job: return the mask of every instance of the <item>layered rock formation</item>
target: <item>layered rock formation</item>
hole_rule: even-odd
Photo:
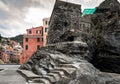
[[[118,33],[119,27],[119,13],[116,11],[105,10],[108,12],[102,13],[98,13],[98,12],[93,16],[92,17],[91,21],[92,27],[88,34],[83,30],[82,32],[81,27],[81,20],[82,22],[80,5],[78,5],[61,1],[57,0],[57,1],[54,8],[50,22],[50,30],[48,36],[48,43],[46,47],[39,50],[30,58],[30,60],[21,66],[19,71],[24,74],[26,73],[28,78],[28,82],[37,82],[41,84],[119,84],[120,82],[119,74],[108,73],[106,72],[101,72],[90,63],[91,62],[97,67],[101,70],[100,66],[101,67],[110,63],[114,63],[115,65],[119,65],[119,62],[113,61],[110,60],[113,58],[119,58],[119,31]],[[108,60],[103,59],[103,58],[107,58]],[[104,1],[108,3],[108,0]],[[99,65],[103,63],[105,63],[103,65]],[[110,69],[106,69],[107,72]],[[31,75],[27,73],[32,73],[32,75]],[[103,14],[107,14],[106,16]]]
[[[96,44],[94,46],[94,50],[92,63],[98,68],[103,71],[111,72],[120,73],[120,61],[119,63],[120,57],[120,3],[116,0],[107,0],[100,4],[100,6],[98,8],[99,13],[98,14],[96,10],[96,14],[93,15],[91,19],[92,20],[92,24],[94,31],[93,35],[94,41]],[[107,9],[105,8],[109,9],[111,9],[105,12],[104,12],[101,11],[101,14],[99,10],[102,9]],[[92,42],[91,40],[90,42]]]

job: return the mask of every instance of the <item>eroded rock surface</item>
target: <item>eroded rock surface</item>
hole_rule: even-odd
[[[81,5],[73,4],[74,3],[69,3],[61,1],[58,0],[55,4],[51,18],[50,22],[50,26],[49,29],[50,29],[48,33],[47,43],[50,44],[56,43],[59,42],[74,41],[79,34],[79,24],[81,16]]]
[[[120,73],[120,65],[119,67],[120,63],[119,61],[120,59],[120,12],[119,14],[120,10],[120,3],[116,0],[111,0],[107,1],[107,0],[100,4],[98,11],[101,7],[103,9],[107,8],[112,10],[107,11],[103,13],[104,12],[94,14],[91,19],[92,21],[93,27],[92,27],[94,31],[92,31],[93,33],[93,39],[91,40],[95,40],[92,42],[95,42],[94,49],[93,58],[92,63],[98,68],[103,71],[109,72]],[[109,4],[113,3],[112,4],[112,5]],[[91,42],[93,41],[88,41]],[[117,7],[117,11],[116,9]]]
[[[119,62],[115,60],[119,60],[119,54],[120,50],[119,45],[119,26],[120,28],[119,13],[116,11],[105,10],[108,12],[100,13],[97,12],[94,16],[93,15],[91,20],[92,28],[89,32],[89,34],[83,31],[81,31],[80,21],[82,21],[81,14],[81,6],[79,5],[74,4],[61,1],[57,0],[57,1],[54,8],[50,22],[50,30],[48,36],[48,43],[46,47],[39,50],[31,57],[29,61],[24,64],[19,68],[22,70],[28,70],[35,73],[35,74],[39,75],[39,78],[31,77],[30,81],[35,82],[46,84],[120,84],[120,75],[111,73],[103,72],[100,71],[96,68],[94,66],[100,66],[98,67],[101,71],[101,67],[104,69],[103,67],[113,63],[114,66],[110,66],[111,69],[106,68],[105,71],[111,70],[110,71],[110,72],[115,70],[117,70],[113,67],[119,66]],[[95,65],[93,66],[90,62],[88,61],[90,61]],[[108,0],[104,1],[108,3]],[[111,2],[114,0],[110,0]],[[118,68],[116,69],[119,70]]]

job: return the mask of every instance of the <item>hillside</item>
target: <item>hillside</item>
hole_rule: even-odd
[[[15,41],[21,44],[22,46],[23,44],[23,35],[18,35],[14,37],[11,37],[10,39]]]
[[[8,39],[5,37],[1,36],[1,33],[0,36],[0,44],[2,39]]]

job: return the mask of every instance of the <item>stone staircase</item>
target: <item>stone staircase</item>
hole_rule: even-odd
[[[54,51],[50,50],[51,51],[47,50],[43,50],[37,51],[39,52],[32,57],[35,57],[30,59],[32,60],[36,59],[41,60],[36,57],[40,57],[41,53],[43,56],[47,56],[46,58],[46,60],[48,56],[48,59],[49,57],[48,62],[50,58],[50,63],[48,63],[48,66],[51,62],[54,66],[54,68],[49,68],[50,72],[42,76],[34,74],[32,71],[26,70],[23,68],[24,69],[19,69],[18,72],[19,72],[25,77],[28,82],[28,83],[33,84],[31,83],[36,84],[34,83],[43,84],[67,84],[71,79],[75,79],[76,73],[76,72],[80,67],[80,65],[84,64],[82,63],[86,63],[86,61],[80,58],[83,57],[88,56],[89,52],[88,53],[88,48],[86,47],[88,47],[86,43],[78,41],[73,41],[75,42],[64,42],[52,45],[47,46],[48,49],[52,46],[53,49],[55,49]],[[65,54],[59,52],[59,51],[63,51],[64,53],[64,49],[68,54],[70,56],[68,56]],[[68,46],[67,48],[63,46]],[[40,63],[42,64],[41,61]],[[60,47],[59,45],[60,45],[61,45]],[[59,47],[58,49],[58,45]],[[74,48],[75,47],[77,48]],[[58,51],[55,51],[56,50]]]
[[[78,68],[79,67],[74,64],[62,64],[57,67],[51,70],[50,73],[45,74],[47,75],[40,77],[42,76],[37,75],[30,71],[26,70],[16,70],[25,77],[28,83],[33,84],[38,84],[36,83],[43,84],[56,84],[54,83],[58,82],[62,80],[66,80],[64,82],[72,78],[74,78],[74,77],[76,73],[76,71]]]

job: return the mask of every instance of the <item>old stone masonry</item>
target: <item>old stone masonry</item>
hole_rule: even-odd
[[[58,0],[57,0],[54,7],[50,21],[50,28],[47,39],[47,46],[38,50],[27,62],[22,65],[21,66],[18,71],[24,76],[29,83],[38,84],[120,84],[120,60],[119,62],[120,56],[120,3],[116,0],[105,0],[105,1],[101,3],[99,7],[96,7],[96,11],[95,14],[91,15],[82,16],[81,13],[81,5],[79,5],[62,1]],[[86,26],[82,26],[85,24]]]

